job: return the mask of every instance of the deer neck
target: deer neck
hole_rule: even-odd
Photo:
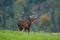
[[[33,21],[31,18],[30,23],[33,24],[34,20]]]

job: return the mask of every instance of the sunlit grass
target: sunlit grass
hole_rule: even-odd
[[[42,33],[38,32],[32,32],[28,33],[17,31],[10,31],[4,30],[6,31],[2,30],[0,32],[0,40],[60,40],[60,34],[56,33],[48,33],[40,32]]]

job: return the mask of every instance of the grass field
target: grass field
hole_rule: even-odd
[[[30,32],[29,34],[27,33],[16,31],[10,31],[4,30],[0,30],[0,40],[60,40],[60,34],[58,33],[48,33],[40,32],[42,33],[38,32]]]

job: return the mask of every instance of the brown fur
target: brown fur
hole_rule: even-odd
[[[45,24],[44,22],[46,21],[46,24],[47,26],[50,25],[51,20],[50,19],[49,15],[47,14],[43,14],[45,15],[40,16],[40,27],[41,31],[44,23]]]
[[[19,20],[17,24],[18,26],[20,31],[22,31],[24,29],[26,31],[30,32],[30,27],[32,23],[33,20],[29,20],[31,21],[24,19],[20,20]]]

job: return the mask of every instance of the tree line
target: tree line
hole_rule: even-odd
[[[40,28],[41,28],[41,24],[43,27],[42,28],[43,31],[48,31],[48,32],[60,32],[60,1],[59,0],[0,0],[0,29],[8,29],[8,30],[18,30],[18,27],[17,27],[17,22],[20,18],[24,18],[24,17],[29,20],[29,17],[30,15],[34,15],[37,16],[37,18],[33,25],[31,25],[32,27],[31,27],[31,31],[40,31]],[[41,16],[43,16],[45,14],[49,15],[47,16],[49,18],[49,21],[48,22],[47,21],[40,21],[44,19]],[[49,25],[47,26],[47,25]],[[49,17],[48,16],[49,16]],[[43,24],[43,25],[42,24]],[[47,28],[46,28],[47,27]]]

